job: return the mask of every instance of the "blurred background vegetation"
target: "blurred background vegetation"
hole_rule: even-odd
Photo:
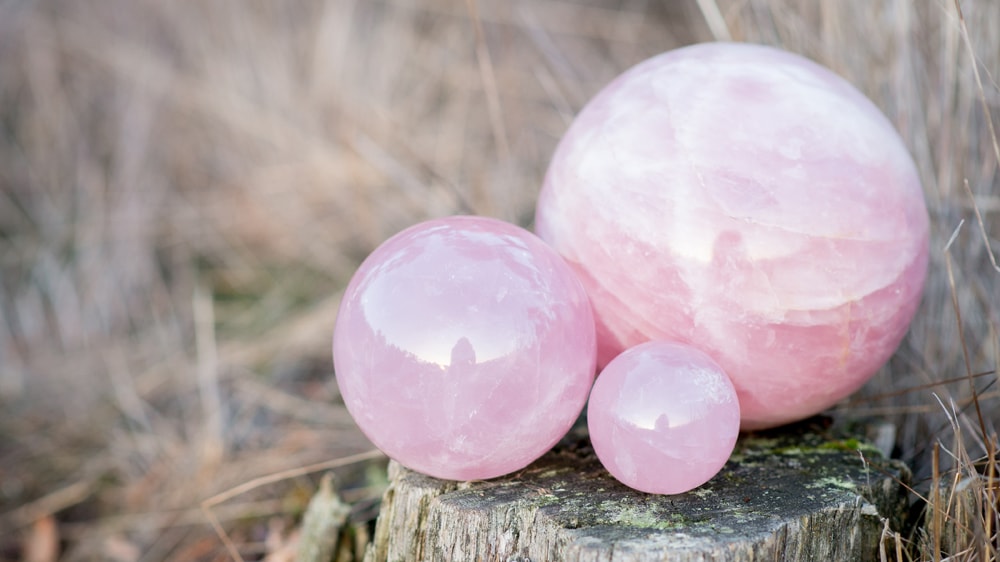
[[[915,470],[915,490],[925,497],[935,485],[974,492],[964,520],[939,505],[940,521],[970,539],[949,543],[919,530],[906,537],[909,558],[931,558],[936,548],[995,559],[996,474],[988,474],[999,412],[995,370],[1000,354],[1000,275],[991,262],[988,244],[1000,250],[998,155],[983,108],[1000,115],[1000,5],[994,0],[963,0],[968,44],[953,0],[481,0],[213,0],[189,3],[148,0],[0,0],[0,560],[226,560],[227,554],[196,506],[207,497],[255,477],[371,449],[337,399],[329,345],[341,290],[363,257],[384,239],[419,220],[457,213],[479,213],[529,226],[548,158],[575,113],[609,79],[648,56],[697,41],[728,39],[772,44],[809,56],[844,76],[872,98],[895,124],[919,165],[932,218],[931,268],[926,297],[911,332],[890,365],[836,414],[875,421]],[[317,480],[292,477],[220,505],[216,511],[246,558],[277,561]],[[380,492],[379,464],[340,471],[356,519],[371,518]],[[981,425],[972,402],[974,388],[984,417]],[[989,375],[946,383],[971,372]]]

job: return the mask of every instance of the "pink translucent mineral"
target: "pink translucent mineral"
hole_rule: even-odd
[[[927,266],[928,218],[915,165],[896,131],[874,105],[842,78],[805,58],[768,47],[734,43],[712,43],[678,49],[642,62],[606,86],[577,116],[553,156],[538,203],[535,230],[569,261],[590,295],[597,324],[599,366],[633,345],[658,338],[691,343],[710,354],[730,375],[740,397],[744,429],[778,425],[815,414],[856,390],[886,362],[902,339],[919,302]]]
[[[595,337],[592,313],[582,285],[562,259],[534,235],[518,227],[489,218],[453,217],[421,223],[389,239],[368,257],[348,284],[338,315],[333,344],[336,375],[346,406],[364,433],[389,456],[408,467],[433,476],[460,480],[493,478],[522,468],[550,449],[568,430],[584,406],[595,371]]]
[[[653,341],[629,349],[610,362],[596,380],[588,405],[588,424],[594,449],[601,462],[616,479],[637,490],[661,494],[678,494],[700,486],[717,474],[732,453],[739,432],[740,409],[735,390],[721,367],[705,354],[689,346],[669,342]]]

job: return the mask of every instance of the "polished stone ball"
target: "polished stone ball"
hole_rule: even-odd
[[[608,84],[576,117],[551,161],[537,207],[536,232],[564,256],[579,275],[591,299],[597,324],[599,366],[631,346],[654,339],[686,342],[708,353],[731,377],[740,397],[744,429],[774,426],[815,414],[856,390],[886,362],[903,338],[920,300],[928,262],[928,217],[915,164],[893,126],[865,96],[831,71],[800,56],[769,47],[735,43],[709,43],[678,49],[644,61]]]
[[[458,480],[489,479],[521,469],[550,449],[570,428],[585,404],[595,373],[596,348],[594,323],[588,298],[579,280],[561,257],[530,232],[498,220],[474,217],[451,217],[414,225],[381,244],[363,263],[346,288],[338,315],[333,342],[336,377],[348,410],[364,433],[386,454],[407,467],[435,477]]]
[[[685,492],[704,484],[719,472],[732,453],[739,433],[740,408],[734,387],[721,367],[705,354],[689,346],[672,342],[652,341],[630,348],[609,363],[595,382],[588,404],[588,424],[592,444],[600,461],[616,479],[635,489],[649,493],[674,494]]]

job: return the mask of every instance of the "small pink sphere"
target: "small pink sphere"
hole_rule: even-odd
[[[593,317],[585,290],[565,262],[531,232],[491,218],[452,217],[420,223],[387,240],[366,259],[345,290],[332,340],[336,375],[346,406],[364,433],[386,454],[407,467],[435,477],[459,480],[488,479],[521,469],[550,449],[570,428],[584,406],[595,372],[596,348]]]
[[[537,208],[537,233],[564,256],[578,272],[590,296],[597,324],[599,366],[632,345],[655,339],[689,342],[711,355],[730,375],[740,397],[744,429],[770,427],[813,415],[855,391],[886,362],[903,338],[920,300],[928,262],[928,217],[916,168],[901,139],[879,110],[845,80],[805,58],[767,47],[732,42],[690,46],[649,59],[620,76],[598,94],[576,118],[553,156]]]
[[[652,341],[629,349],[611,361],[601,373],[593,387],[588,406],[588,423],[592,444],[600,461],[616,479],[633,488],[647,493],[674,494],[686,492],[710,480],[726,463],[735,446],[740,427],[740,407],[734,387],[721,367],[705,354],[689,346],[670,342]]]

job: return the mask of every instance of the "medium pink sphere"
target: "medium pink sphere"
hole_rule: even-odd
[[[336,377],[347,408],[364,433],[391,458],[412,469],[437,477],[458,480],[487,479],[519,470],[546,452],[567,432],[583,408],[594,377],[596,350],[593,317],[586,293],[572,271],[558,255],[529,231],[491,218],[452,217],[422,223],[401,232],[381,245],[366,259],[348,285],[339,310],[333,342]]]
[[[920,299],[928,262],[928,217],[915,165],[892,125],[867,98],[834,73],[802,57],[769,47],[732,43],[694,45],[654,57],[629,70],[602,90],[575,119],[553,156],[537,208],[537,232],[575,267],[591,298],[597,323],[599,366],[629,347],[654,338],[688,342],[707,352],[727,371],[739,393],[745,430],[773,426],[813,415],[856,390],[886,362],[903,338]]]
[[[629,349],[612,360],[601,373],[593,387],[588,406],[588,423],[592,444],[601,462],[616,479],[637,490],[661,494],[677,494],[696,488],[716,475],[731,455],[739,433],[740,407],[734,387],[721,367],[705,354],[689,346],[672,342],[652,341]]]

